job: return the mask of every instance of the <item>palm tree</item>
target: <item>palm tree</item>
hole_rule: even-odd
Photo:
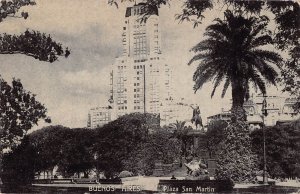
[[[227,89],[231,84],[232,92],[232,109],[233,121],[237,119],[245,121],[246,117],[243,108],[244,101],[248,99],[250,83],[254,85],[255,89],[259,89],[264,94],[266,94],[266,83],[270,83],[276,85],[275,80],[278,75],[277,68],[280,68],[282,59],[277,53],[263,49],[262,47],[272,43],[271,32],[267,31],[266,27],[269,21],[266,17],[253,17],[245,18],[240,14],[235,15],[230,11],[226,11],[224,20],[217,18],[214,24],[208,26],[204,35],[209,37],[199,43],[190,50],[197,54],[189,61],[189,65],[198,61],[198,66],[192,77],[195,83],[194,88],[195,92],[200,89],[207,82],[213,80],[214,86],[211,95],[212,98],[216,89],[223,81],[224,83],[222,98],[226,93]]]
[[[172,123],[170,124],[170,128],[174,130],[175,131],[182,131],[185,127],[186,122],[184,121],[180,121],[176,120],[176,123]]]

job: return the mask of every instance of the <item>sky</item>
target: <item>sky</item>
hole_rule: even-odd
[[[109,74],[111,66],[121,50],[121,38],[122,26],[126,7],[133,4],[121,4],[119,8],[107,4],[107,0],[36,0],[36,5],[26,7],[22,10],[29,12],[27,20],[15,18],[9,18],[0,24],[0,33],[18,34],[23,32],[27,29],[40,31],[51,35],[54,40],[71,49],[71,55],[67,58],[61,57],[54,63],[43,62],[24,55],[0,55],[0,75],[7,81],[11,81],[13,77],[21,79],[25,89],[37,95],[36,98],[45,105],[52,120],[51,125],[63,125],[67,127],[86,127],[89,108],[97,106],[104,106],[108,104],[109,94]],[[203,24],[196,28],[189,22],[178,24],[174,17],[176,13],[180,13],[181,1],[174,0],[169,6],[163,6],[160,10],[160,22],[162,37],[162,51],[168,63],[172,65],[175,94],[176,98],[184,98],[187,102],[199,104],[204,122],[207,116],[220,112],[222,108],[228,109],[230,105],[230,89],[225,98],[221,99],[221,87],[214,96],[211,100],[211,84],[207,84],[195,94],[193,90],[192,75],[197,65],[188,66],[187,63],[193,55],[189,50],[196,44],[203,39],[203,33],[207,25],[216,17],[223,17],[220,11],[216,10],[207,14]],[[34,129],[48,125],[41,121]]]

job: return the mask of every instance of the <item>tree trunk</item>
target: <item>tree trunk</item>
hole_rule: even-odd
[[[236,123],[238,121],[246,121],[246,115],[245,111],[243,107],[245,94],[246,92],[243,86],[243,81],[242,81],[238,79],[236,80],[232,80],[232,105],[231,112],[232,114],[231,119],[233,123]]]

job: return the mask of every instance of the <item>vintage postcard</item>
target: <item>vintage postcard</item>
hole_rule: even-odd
[[[0,192],[7,193],[193,193],[300,193],[300,126],[300,117],[299,12],[299,1],[166,0],[1,0],[0,5]]]

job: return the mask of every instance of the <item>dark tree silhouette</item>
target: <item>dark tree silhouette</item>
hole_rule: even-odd
[[[70,52],[66,47],[65,52],[61,45],[53,40],[50,35],[43,34],[37,31],[32,31],[26,30],[23,34],[19,35],[10,35],[6,34],[0,35],[0,54],[22,54],[33,57],[42,61],[53,62],[59,58],[56,56],[62,56],[69,57]],[[9,1],[3,0],[0,4],[0,23],[8,17],[22,18],[27,19],[29,13],[25,12],[21,12],[21,17],[18,12],[21,7],[29,5],[35,5],[35,2],[31,0],[19,0]]]
[[[20,8],[24,6],[33,5],[37,4],[34,1],[30,0],[18,0],[10,1],[2,0],[0,6],[0,22],[1,22],[8,17],[22,17],[27,20],[28,14],[27,12],[21,12],[21,16],[18,16],[16,15]]]
[[[70,53],[68,49],[64,52],[61,44],[57,43],[52,40],[51,36],[37,31],[27,31],[20,35],[10,35],[6,34],[0,35],[0,54],[22,54],[33,57],[42,61],[47,61],[51,63],[57,60],[58,58],[57,56],[65,55],[66,58]]]
[[[157,116],[149,113],[144,114],[136,113],[130,113],[132,114],[125,115],[105,125],[97,130],[96,142],[95,147],[95,151],[98,157],[97,166],[99,170],[105,172],[105,176],[108,178],[113,177],[118,173],[122,171],[124,166],[123,162],[127,159],[132,152],[137,152],[136,148],[140,146],[142,142],[146,142],[148,136],[151,131],[155,131],[160,128],[159,124],[159,120]]]
[[[34,95],[24,89],[22,83],[17,79],[13,79],[11,86],[5,81],[0,77],[0,152],[5,148],[13,146],[19,142],[23,138],[27,131],[41,119],[45,120],[47,122],[51,122],[50,118],[46,116],[47,109],[41,103],[36,100]]]
[[[31,184],[33,179],[34,179],[35,165],[37,154],[34,147],[30,144],[29,138],[26,136],[20,145],[12,149],[12,151],[8,153],[5,153],[3,157],[3,172],[1,172],[1,176],[3,183],[7,186],[8,186],[12,187],[10,191],[14,192],[19,186],[27,185]]]

